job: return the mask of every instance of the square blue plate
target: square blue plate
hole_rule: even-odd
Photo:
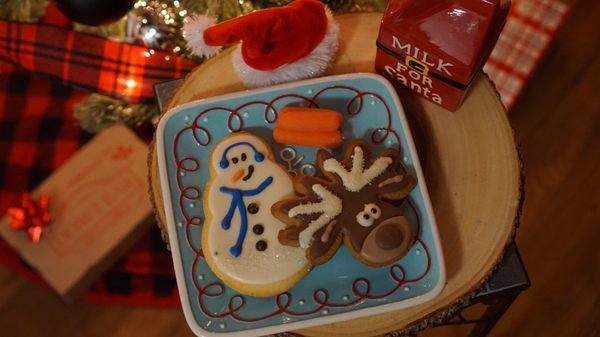
[[[445,269],[435,221],[421,168],[402,106],[392,86],[381,76],[370,74],[348,74],[314,79],[194,101],[172,109],[160,121],[157,134],[160,177],[170,242],[182,304],[187,322],[198,336],[244,336],[263,335],[341,321],[385,312],[419,304],[432,299],[440,293],[445,282]],[[272,147],[273,153],[279,154],[283,146],[274,142],[272,136],[278,110],[286,106],[310,106],[337,110],[344,115],[342,130],[346,144],[353,139],[362,138],[374,145],[374,154],[386,147],[398,147],[402,154],[402,165],[417,177],[418,184],[401,207],[418,227],[417,241],[406,256],[390,266],[378,268],[367,267],[354,259],[343,245],[328,263],[316,267],[287,293],[269,298],[258,298],[240,294],[224,285],[210,270],[201,253],[201,236],[203,213],[202,191],[209,177],[208,160],[212,146],[230,133],[243,130],[262,136]],[[299,157],[304,156],[301,164],[314,163],[317,148],[295,147]],[[339,159],[345,146],[333,152]]]

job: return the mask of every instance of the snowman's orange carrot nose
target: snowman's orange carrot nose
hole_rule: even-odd
[[[244,171],[243,169],[239,169],[231,178],[231,182],[236,182],[244,175]]]

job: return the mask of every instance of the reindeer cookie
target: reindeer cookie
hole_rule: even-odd
[[[334,255],[343,240],[354,257],[369,266],[382,266],[392,263],[407,253],[414,241],[414,228],[398,207],[417,183],[413,176],[396,172],[400,152],[391,148],[385,149],[376,159],[371,159],[371,147],[367,142],[357,140],[348,145],[343,161],[337,161],[328,151],[320,150],[317,154],[317,164],[325,179],[303,175],[296,177],[294,181],[295,192],[301,196],[288,198],[275,203],[272,208],[274,216],[291,226],[279,232],[279,240],[282,244],[306,249],[306,258],[314,265],[325,263]]]
[[[270,148],[262,139],[249,133],[239,132],[227,137],[214,146],[210,160],[210,177],[204,196],[204,208],[206,219],[202,232],[202,246],[204,255],[208,264],[214,273],[230,287],[242,293],[261,297],[276,295],[287,290],[303,277],[309,270],[309,264],[306,258],[304,249],[282,245],[278,240],[278,233],[287,226],[271,214],[271,206],[277,201],[295,194],[292,181],[288,173],[274,161]]]

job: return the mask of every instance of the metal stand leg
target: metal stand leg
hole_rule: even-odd
[[[459,312],[452,318],[437,325],[439,326],[458,325],[473,324],[473,327],[468,336],[471,337],[483,337],[487,335],[514,301],[519,294],[528,288],[531,284],[515,243],[513,242],[507,247],[505,255],[492,277],[485,282],[466,307],[461,308]],[[467,318],[463,315],[463,311],[467,308],[477,304],[482,304],[486,306],[485,311],[480,318]]]
[[[487,335],[514,301],[520,292],[516,291],[504,295],[491,298],[481,301],[488,305],[482,317],[482,320],[478,321],[469,334],[469,337],[482,337]]]

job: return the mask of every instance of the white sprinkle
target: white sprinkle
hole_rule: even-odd
[[[391,141],[393,140],[389,140],[387,141],[388,145],[392,145],[393,142]]]
[[[243,115],[245,117],[249,117],[249,113],[248,112],[244,112]]]
[[[350,296],[347,295],[343,296],[342,300],[343,299],[345,301],[346,301],[350,298],[348,297]]]
[[[219,328],[224,329],[226,327],[225,323],[220,323],[219,326]]]
[[[313,94],[313,90],[312,89],[308,89],[307,92],[309,94]]]
[[[410,287],[406,286],[402,289],[405,291],[409,291],[410,289]]]
[[[203,122],[208,122],[208,118],[206,117],[204,117],[203,120]]]
[[[183,172],[180,172],[180,176],[185,176],[185,172],[181,171]]]
[[[371,103],[372,106],[375,106],[376,105],[376,101],[374,100],[372,100]]]
[[[180,221],[176,224],[180,227],[184,226],[182,225],[184,224]]]
[[[302,299],[298,301],[299,306],[300,305],[304,305],[305,304],[305,300]]]
[[[322,314],[323,313],[325,315],[326,315],[330,312],[328,311],[330,310],[327,309],[323,310]]]
[[[421,254],[421,250],[420,249],[416,249],[415,251],[416,255],[420,255]]]
[[[189,207],[190,205],[190,208],[194,208],[195,206],[195,204],[194,203],[190,203]]]
[[[404,162],[408,162],[409,160],[408,156],[404,156],[403,159]]]
[[[204,275],[203,274],[199,274],[198,277],[199,280],[203,280],[204,279]]]
[[[190,117],[191,116],[188,115],[184,116],[184,120],[187,121],[191,120],[190,119]]]

